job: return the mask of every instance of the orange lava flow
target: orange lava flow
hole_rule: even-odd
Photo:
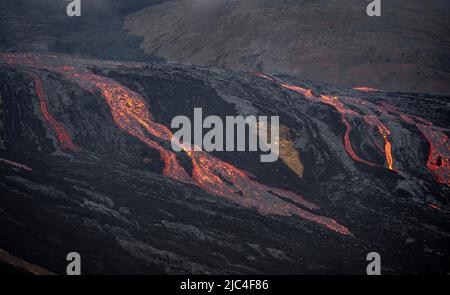
[[[11,54],[7,54],[3,53],[4,54],[0,54],[0,60],[2,60],[7,63],[11,65],[15,65],[16,64],[16,60],[15,56]]]
[[[346,114],[353,116],[360,116],[357,112],[345,107],[338,97],[326,95],[315,96],[312,90],[297,86],[284,83],[274,79],[274,78],[258,73],[257,76],[271,81],[275,81],[283,88],[288,89],[301,94],[311,101],[324,103],[334,107],[341,115],[341,120],[346,129],[344,136],[344,146],[347,153],[353,160],[363,163],[369,166],[376,167],[381,166],[363,159],[357,155],[352,146],[350,138],[351,126],[346,118]],[[389,170],[393,170],[392,146],[388,138],[390,131],[375,117],[378,121],[372,121],[368,123],[372,123],[377,127],[385,142],[384,152],[386,156],[386,162]],[[377,89],[365,87],[356,87],[355,90],[366,91],[364,92],[378,91]],[[358,102],[362,104],[366,104],[365,101],[358,99]]]
[[[312,213],[305,209],[316,210],[320,208],[294,193],[264,185],[251,178],[247,173],[232,165],[202,151],[185,151],[192,161],[193,169],[191,177],[180,164],[175,153],[164,148],[160,143],[170,143],[172,136],[171,131],[163,125],[155,122],[142,96],[111,79],[94,74],[86,69],[75,66],[55,64],[53,59],[51,66],[36,60],[31,66],[59,73],[86,90],[93,92],[100,90],[101,94],[109,105],[113,119],[117,126],[153,149],[158,151],[165,164],[163,174],[171,179],[184,183],[191,183],[201,188],[210,194],[222,197],[227,200],[245,207],[254,208],[261,214],[287,216],[295,215],[307,220],[312,221],[340,234],[346,235],[351,234],[349,230],[332,219]],[[60,127],[47,112],[42,112],[48,115],[47,120],[61,131]],[[38,93],[43,97],[42,82],[37,82]],[[22,61],[30,65],[30,56]],[[294,203],[283,200],[288,199]],[[44,110],[47,110],[43,102]]]
[[[432,203],[428,203],[428,206],[433,209],[441,210],[441,208],[437,205]]]
[[[385,142],[385,151],[386,159],[388,167],[388,169],[393,170],[394,170],[393,165],[392,150],[392,146],[387,137],[383,135]]]
[[[392,146],[389,140],[390,131],[376,116],[372,115],[367,115],[369,116],[364,116],[365,121],[369,124],[376,127],[383,138],[385,142],[384,150],[385,152],[387,165],[389,170],[394,170],[393,166],[392,147]]]
[[[427,140],[429,144],[429,153],[427,161],[427,167],[436,178],[436,181],[450,186],[450,167],[449,163],[450,153],[449,139],[447,135],[442,132],[434,130],[432,123],[422,118],[415,116],[410,116],[402,113],[400,116],[405,122],[415,125],[421,132]]]
[[[255,208],[262,214],[281,215],[286,216],[295,215],[315,222],[342,234],[350,234],[349,230],[331,219],[311,213],[296,206],[282,200],[278,196],[285,197],[310,209],[318,209],[318,207],[306,201],[301,197],[292,193],[268,187],[250,179],[246,173],[230,164],[222,161],[202,151],[192,151],[186,152],[193,163],[192,180],[178,161],[175,154],[163,148],[159,144],[145,136],[142,131],[142,127],[152,135],[162,141],[171,141],[172,133],[164,126],[152,120],[153,117],[148,110],[143,99],[140,95],[109,79],[91,74],[76,75],[80,78],[84,77],[99,88],[110,106],[113,117],[117,125],[139,139],[150,147],[158,150],[165,163],[164,175],[181,182],[191,182],[200,187],[211,194],[223,197],[242,206]]]
[[[322,225],[332,230],[344,235],[350,234],[349,230],[332,219],[314,214],[298,207],[279,198],[280,197],[286,198],[308,209],[319,209],[316,205],[305,200],[301,197],[291,192],[270,187],[259,183],[251,179],[245,172],[202,151],[191,151],[187,153],[191,157],[194,168],[192,177],[195,183],[209,193],[225,197],[230,200],[243,206],[256,208],[261,214],[278,215],[286,216],[295,215]]]
[[[274,81],[275,83],[275,79],[265,74],[261,73],[255,73],[255,75],[270,81]]]
[[[131,136],[135,137],[150,147],[158,151],[162,160],[164,161],[165,167],[163,171],[164,175],[181,182],[189,182],[189,177],[183,168],[179,163],[174,153],[164,148],[157,142],[146,135],[146,132],[161,140],[167,141],[171,140],[172,134],[169,129],[153,120],[153,116],[149,113],[143,98],[138,94],[126,88],[115,81],[87,72],[70,72],[70,75],[77,79],[81,87],[90,90],[92,86],[98,88],[110,107],[111,113],[116,124],[122,129],[128,132]]]
[[[379,166],[379,165],[363,159],[357,155],[352,146],[350,138],[351,126],[346,117],[346,115],[359,116],[359,114],[352,110],[345,107],[343,103],[335,96],[321,95],[317,97],[313,94],[312,90],[279,82],[280,86],[287,89],[297,92],[303,95],[308,99],[315,102],[319,101],[323,103],[327,104],[335,108],[341,115],[341,121],[344,125],[346,130],[344,136],[344,147],[348,155],[354,160],[361,163],[365,164],[369,166],[375,167]]]
[[[53,116],[49,112],[46,99],[45,94],[43,87],[43,83],[41,78],[37,76],[34,76],[36,92],[39,98],[39,104],[41,112],[46,122],[51,125],[57,134],[58,139],[62,148],[66,150],[70,150],[74,152],[81,150],[73,143],[70,135],[63,125],[59,122],[55,120]]]
[[[0,162],[2,162],[8,164],[17,168],[19,168],[28,171],[32,171],[32,168],[31,168],[27,166],[10,160],[2,158],[0,158]]]
[[[100,88],[110,107],[116,124],[151,147],[159,151],[165,163],[164,175],[181,182],[192,182],[211,194],[224,197],[229,200],[242,206],[255,208],[262,214],[282,215],[287,216],[293,214],[320,224],[342,234],[349,234],[349,230],[331,219],[311,213],[280,199],[277,195],[290,199],[310,209],[318,209],[318,207],[306,201],[301,197],[291,193],[262,185],[250,179],[245,172],[204,152],[198,151],[187,152],[193,163],[192,180],[178,161],[175,154],[165,149],[154,141],[149,139],[142,131],[142,127],[156,138],[163,141],[171,141],[172,133],[164,126],[152,120],[152,116],[145,105],[143,99],[140,95],[109,79],[90,74],[84,76]]]
[[[288,89],[301,94],[311,101],[317,102],[319,101],[334,107],[341,115],[341,120],[346,129],[344,136],[344,147],[350,157],[354,160],[373,167],[378,167],[379,165],[363,159],[357,155],[352,146],[350,138],[351,126],[346,117],[348,115],[357,117],[360,116],[358,113],[348,108],[341,102],[337,96],[322,95],[318,96],[314,95],[311,89],[307,89],[302,87],[287,84],[276,80],[263,74],[256,74],[260,77],[273,81],[277,81],[282,88]],[[367,122],[377,127],[385,142],[384,150],[387,166],[389,170],[394,170],[393,166],[392,145],[387,137],[391,134],[389,130],[376,116],[371,116],[368,118],[364,116]],[[353,89],[367,92],[374,91],[378,91],[377,89],[364,87],[358,87]],[[366,102],[358,98],[359,103],[364,105]]]
[[[307,98],[312,99],[316,98],[312,92],[312,90],[303,88],[302,87],[285,84],[281,84],[282,87],[302,94]]]
[[[386,103],[381,103],[383,109],[391,113],[398,114],[402,121],[415,126],[421,132],[428,142],[429,146],[429,152],[426,165],[428,169],[434,176],[437,182],[450,186],[450,167],[449,162],[450,154],[449,137],[443,132],[439,131],[434,128],[432,123],[427,120],[417,116],[405,114],[399,111],[396,107]]]
[[[365,92],[378,92],[379,90],[374,88],[366,87],[354,87],[353,89],[358,91]]]
[[[378,165],[369,161],[363,159],[358,156],[353,149],[351,143],[350,138],[351,126],[346,119],[344,115],[343,114],[341,119],[344,124],[346,128],[345,134],[344,137],[344,141],[345,149],[350,156],[350,157],[356,161],[360,162],[372,167],[376,167],[380,165]]]
[[[392,113],[399,115],[401,119],[405,122],[416,126],[427,140],[430,148],[426,165],[428,169],[435,176],[436,181],[450,186],[450,167],[449,162],[450,154],[449,137],[443,132],[439,131],[434,128],[431,122],[417,116],[411,116],[401,113],[394,107],[383,102],[379,106],[361,99],[352,99],[359,104],[367,106],[369,105],[377,111],[385,115]],[[329,96],[321,95],[322,102],[327,103],[335,107],[337,111],[342,114],[342,120],[347,129],[344,138],[345,146],[348,154],[357,161],[363,162],[367,162],[356,155],[351,147],[350,138],[349,140],[350,125],[343,114],[348,113],[355,116],[354,111],[347,112],[344,106],[338,102],[338,100]],[[388,169],[395,171],[394,166],[394,162],[392,154],[392,145],[389,140],[390,130],[376,117],[371,115],[363,117],[368,123],[377,127],[385,142],[384,151],[386,158],[386,162]],[[281,82],[272,77],[260,74],[257,76],[275,81],[282,87],[302,94],[308,99],[314,101],[312,91],[301,87],[289,85]],[[364,92],[372,92],[379,91],[378,89],[366,87],[356,87],[353,89]],[[368,162],[371,167],[373,163]]]

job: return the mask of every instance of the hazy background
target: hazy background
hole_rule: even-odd
[[[156,0],[82,0],[82,17],[67,17],[65,10],[68,0],[0,0],[0,51],[52,51],[87,55],[101,58],[188,63],[246,71],[281,72],[300,76],[305,79],[345,86],[368,86],[388,90],[393,90],[450,94],[450,57],[450,18],[449,14],[450,2],[446,0],[396,0],[382,1],[382,16],[369,18],[366,14],[366,7],[370,0]]]

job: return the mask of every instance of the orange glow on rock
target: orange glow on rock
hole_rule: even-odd
[[[429,171],[434,175],[437,182],[450,186],[450,167],[449,162],[450,154],[449,137],[443,132],[435,129],[432,123],[427,120],[417,116],[409,115],[402,113],[395,107],[385,103],[384,102],[383,107],[390,112],[398,114],[403,121],[409,124],[416,126],[417,128],[423,135],[428,142],[429,146],[429,152],[426,165]]]
[[[275,83],[275,79],[274,79],[271,77],[265,74],[259,73],[255,73],[255,75],[270,81],[274,81]]]
[[[435,176],[437,181],[445,184],[450,185],[450,168],[449,163],[450,153],[449,140],[447,135],[443,132],[434,130],[431,122],[417,116],[409,116],[400,112],[394,107],[385,103],[381,103],[381,106],[376,106],[377,111],[387,115],[389,112],[399,114],[401,119],[405,122],[416,126],[422,133],[429,143],[430,149],[426,166]],[[349,135],[351,127],[344,114],[355,116],[361,116],[354,111],[347,108],[341,103],[337,97],[325,95],[320,95],[321,101],[334,107],[342,116],[341,120],[346,127],[346,131],[344,137],[344,143],[347,153],[355,160],[366,164],[370,166],[378,166],[378,165],[362,159],[353,151],[350,140]],[[379,119],[373,116],[369,116],[368,118],[364,117],[367,122],[377,127],[385,142],[384,151],[388,169],[395,171],[392,153],[392,145],[389,140],[390,132],[388,128],[379,121]],[[271,80],[275,80],[281,87],[297,92],[303,95],[308,99],[312,101],[317,101],[311,97],[313,91],[297,86],[289,85],[270,77]],[[380,91],[374,88],[364,87],[356,87],[353,89],[365,92]],[[373,104],[358,98],[353,100],[362,105]],[[258,76],[266,78],[263,74]]]
[[[354,160],[361,163],[374,167],[379,166],[379,165],[363,159],[357,155],[352,146],[350,139],[351,126],[347,120],[346,115],[357,116],[360,115],[352,110],[345,107],[343,103],[335,96],[321,95],[317,97],[313,94],[312,90],[297,86],[290,85],[283,83],[279,82],[280,86],[286,89],[288,89],[301,94],[305,96],[309,100],[317,102],[319,101],[334,107],[341,115],[341,120],[345,127],[344,141],[344,145],[345,149],[350,157]]]
[[[353,149],[351,144],[350,137],[351,126],[348,122],[344,115],[343,114],[341,119],[344,124],[346,129],[344,137],[344,141],[345,149],[352,159],[353,159],[358,162],[360,162],[372,167],[376,167],[380,165],[378,165],[369,161],[363,159],[358,156]]]
[[[376,116],[372,115],[367,115],[369,116],[364,116],[364,119],[368,124],[376,127],[383,138],[385,142],[384,151],[385,151],[386,161],[389,170],[394,170],[393,165],[392,149],[392,145],[389,140],[390,131]]]
[[[433,203],[428,203],[428,205],[429,207],[434,209],[441,210],[441,208],[437,205]]]
[[[145,100],[142,96],[109,78],[94,74],[85,67],[77,65],[73,66],[64,64],[53,58],[50,63],[45,63],[46,58],[42,58],[18,54],[16,59],[23,64],[34,68],[43,69],[60,74],[69,80],[77,84],[82,88],[93,93],[99,91],[108,104],[114,121],[118,127],[139,140],[151,148],[157,150],[165,164],[163,174],[169,178],[179,182],[195,185],[212,195],[218,196],[232,202],[248,208],[253,208],[263,215],[295,216],[314,222],[343,235],[351,234],[349,230],[332,219],[310,212],[282,199],[285,198],[310,210],[319,210],[318,206],[305,200],[300,196],[294,193],[264,185],[251,178],[246,172],[203,151],[184,151],[191,158],[193,168],[191,177],[180,164],[175,153],[164,148],[159,142],[171,143],[172,133],[167,127],[155,121],[153,116],[150,112]],[[47,121],[57,130],[62,145],[69,146],[68,134],[49,114],[44,101],[41,108]],[[39,96],[43,98],[42,80],[36,83]],[[99,64],[95,60],[90,62],[89,66]]]
[[[301,94],[311,101],[319,101],[334,107],[341,115],[341,120],[346,129],[344,136],[344,147],[350,157],[356,161],[360,162],[373,167],[377,167],[379,165],[363,159],[357,155],[352,146],[350,138],[351,126],[345,115],[355,116],[356,117],[360,116],[358,113],[344,106],[344,105],[337,96],[321,95],[316,97],[311,89],[307,89],[299,86],[291,85],[278,81],[276,82],[283,88],[288,89]],[[393,166],[392,145],[388,138],[390,131],[374,116],[369,118],[364,117],[367,122],[377,127],[385,142],[384,152],[386,156],[386,162],[389,170],[394,170]],[[377,89],[364,87],[358,87],[353,89],[367,92],[374,91],[378,91]],[[274,78],[259,74],[258,76],[274,81]],[[360,99],[356,100],[361,104],[366,104],[366,102]]]
[[[433,125],[429,122],[425,123],[414,123],[417,127],[422,133],[429,142],[429,153],[427,163],[427,167],[436,178],[436,181],[449,185],[450,185],[450,167],[449,162],[450,154],[449,139],[446,134],[442,132],[433,130]],[[403,117],[404,118],[408,117],[405,114]]]
[[[45,95],[42,79],[36,75],[34,76],[36,92],[39,98],[39,104],[41,112],[46,122],[52,126],[56,133],[62,149],[71,151],[76,152],[81,149],[73,143],[71,137],[69,133],[61,123],[55,120],[53,116],[49,112]]]
[[[249,177],[247,173],[202,151],[194,151],[189,154],[192,159],[192,163],[194,167],[192,176],[195,183],[209,193],[225,197],[227,199],[246,207],[252,207],[257,209],[261,214],[278,215],[286,216],[295,215],[322,225],[332,230],[345,235],[350,234],[349,230],[332,219],[314,214],[282,200],[278,196],[288,199],[311,210],[315,210],[319,209],[316,205],[291,192],[267,186],[259,183]]]
[[[175,153],[164,148],[158,143],[150,138],[146,133],[150,134],[162,140],[170,141],[172,134],[169,129],[153,120],[153,117],[147,108],[144,99],[138,94],[126,88],[113,80],[90,73],[75,72],[71,74],[77,78],[81,87],[89,90],[93,87],[98,88],[110,107],[111,113],[116,124],[122,129],[132,136],[137,138],[148,146],[158,151],[165,165],[163,172],[166,176],[175,180],[183,182],[189,182],[189,177],[177,160]]]

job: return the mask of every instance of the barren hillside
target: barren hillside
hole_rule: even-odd
[[[236,70],[255,70],[269,72],[285,72],[313,80],[349,86],[372,86],[388,90],[414,91],[437,93],[450,93],[450,80],[448,51],[450,51],[449,34],[450,23],[448,1],[383,1],[382,17],[372,19],[366,15],[367,0],[334,1],[326,0],[312,1],[222,0],[218,1],[194,0],[177,0],[163,3],[128,15],[125,20],[125,26],[131,33],[143,37],[142,47],[146,53],[162,57],[171,61],[229,68]]]

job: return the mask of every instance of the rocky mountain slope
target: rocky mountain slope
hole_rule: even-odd
[[[350,273],[365,274],[367,253],[374,251],[381,253],[384,273],[448,273],[450,228],[448,196],[450,179],[448,137],[449,97],[432,95],[390,92],[366,88],[355,89],[334,87],[302,80],[293,76],[238,72],[192,66],[151,64],[84,59],[71,55],[26,53],[22,54],[2,54],[0,58],[1,136],[0,147],[0,248],[23,260],[55,273],[65,273],[67,252],[76,251],[82,255],[83,273],[200,274],[242,273],[247,274]],[[182,114],[192,118],[194,107],[202,107],[205,115],[278,115],[298,155],[271,163],[260,163],[258,153],[238,152],[174,152],[170,145],[172,117]]]

